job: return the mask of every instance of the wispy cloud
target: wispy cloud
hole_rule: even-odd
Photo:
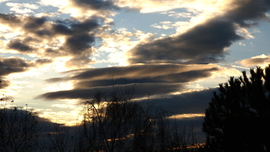
[[[10,2],[5,4],[9,7],[12,7],[9,9],[15,13],[22,14],[34,13],[33,9],[34,10],[39,9],[39,6],[34,4],[26,3],[14,3]]]

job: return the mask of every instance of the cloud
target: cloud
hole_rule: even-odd
[[[188,82],[192,82],[201,79],[209,77],[212,75],[212,72],[220,70],[216,66],[212,65],[183,65],[169,64],[167,65],[138,65],[123,67],[114,67],[95,69],[87,69],[75,71],[67,72],[71,75],[70,77],[56,78],[48,79],[47,82],[69,81],[73,82],[73,89],[69,90],[50,92],[40,95],[39,97],[51,100],[56,99],[67,99],[92,98],[97,91],[110,92],[113,88],[115,86],[121,90],[125,90],[125,87],[136,84],[134,95],[138,98],[141,97],[145,97],[149,92],[153,95],[163,95],[175,92],[181,92],[185,90],[185,86]]]
[[[91,69],[87,69],[78,73],[70,78],[72,80],[78,80],[76,79],[83,80],[101,80],[111,78],[109,77],[115,78],[119,78],[123,77],[128,78],[138,78],[149,77],[162,76],[170,74],[174,74],[196,70],[202,70],[211,69],[217,67],[214,65],[195,65],[175,64],[163,64],[159,65],[137,65],[122,67],[111,67],[105,68]]]
[[[16,13],[20,14],[35,13],[30,9],[39,9],[39,6],[34,4],[26,3],[10,3],[10,2],[5,4],[10,7],[12,8],[10,10],[15,12]]]
[[[119,8],[115,5],[114,4],[112,0],[95,0],[91,1],[79,0],[70,0],[71,2],[77,6],[85,9],[100,10],[112,10],[117,9]]]
[[[255,21],[259,19],[266,19],[267,17],[266,13],[269,11],[270,7],[270,2],[267,0],[241,0],[239,1],[233,1],[232,6],[233,6],[231,11],[224,15],[225,17],[226,18],[233,22],[240,24],[242,26],[249,26],[254,24],[252,23],[250,25],[249,21]]]
[[[250,0],[241,0],[239,1],[230,1],[231,7],[225,8],[230,11],[228,11],[211,18],[210,18],[203,22],[196,25],[185,32],[180,34],[169,37],[158,39],[152,42],[139,44],[137,46],[130,50],[128,56],[130,57],[129,62],[132,63],[161,63],[166,62],[189,63],[211,63],[218,62],[223,59],[225,54],[227,53],[226,49],[233,44],[231,43],[245,38],[238,34],[240,28],[246,28],[256,25],[256,21],[262,19],[266,19],[267,17],[266,13],[270,7],[269,2],[265,0],[264,1]],[[247,30],[241,29],[240,32],[243,31],[245,32]],[[242,32],[245,36],[247,34]]]
[[[48,64],[54,62],[50,59],[42,58],[38,59],[37,58],[34,62],[37,67],[42,66],[40,65]]]
[[[18,51],[22,53],[32,52],[33,51],[33,47],[32,49],[29,45],[25,44],[19,40],[12,40],[8,43],[7,48],[9,49],[13,49]]]
[[[270,61],[270,56],[267,56],[263,54],[262,55],[251,57],[253,58],[245,59],[239,62],[242,66],[249,67],[259,66],[264,67],[268,65],[269,65]]]
[[[242,39],[241,37],[235,33],[235,26],[231,23],[219,20],[212,20],[205,23],[194,27],[189,30],[185,33],[174,37],[170,37],[159,39],[149,43],[139,45],[130,50],[130,61],[131,63],[172,62],[176,62],[185,63],[183,62],[192,63],[203,63],[216,62],[220,60],[223,56],[225,52],[225,48],[230,46],[234,41]]]
[[[0,76],[1,80],[0,87],[2,89],[8,87],[10,84],[11,83],[7,80],[5,80],[5,76],[10,75],[8,74],[23,72],[27,71],[32,65],[31,63],[19,58],[2,58],[1,56],[0,61]]]
[[[47,64],[53,62],[50,59],[40,58],[32,61],[21,58],[15,57],[11,57],[7,58],[1,57],[0,60],[0,77],[9,75],[9,74],[13,73],[17,73],[24,72],[28,70],[29,70],[29,68],[39,67],[41,65]]]
[[[206,9],[210,10],[216,8],[217,6],[221,6],[220,9],[224,7],[224,2],[215,1],[211,0],[188,0],[190,1],[182,0],[172,0],[160,1],[152,0],[144,1],[132,0],[124,1],[120,0],[116,0],[115,2],[118,6],[122,7],[126,7],[129,9],[134,10],[138,10],[143,13],[149,13],[165,11],[172,10],[178,8],[185,8],[202,9]],[[219,5],[222,3],[223,3],[223,5]]]
[[[93,98],[95,94],[99,91],[106,93],[110,93],[113,89],[113,87],[111,86],[103,86],[105,87],[100,87],[85,89],[77,89],[61,91],[53,92],[48,92],[37,97],[39,98],[43,98],[48,100],[65,99],[82,99],[87,100]],[[182,86],[178,84],[169,84],[171,85],[165,84],[153,84],[149,83],[151,84],[137,84],[136,86],[136,90],[134,94],[134,98],[146,97],[149,93],[157,95],[157,94],[161,95],[176,91],[177,90],[181,90]],[[122,90],[126,91],[127,85],[119,85],[115,86],[118,90]]]
[[[0,16],[1,24],[4,24],[12,27],[19,26],[21,22],[21,21],[17,16],[8,14],[4,14],[0,13]]]
[[[22,21],[24,24],[23,28],[29,31],[30,32],[34,31],[38,29],[44,25],[47,20],[45,19],[47,18],[41,17],[42,18],[30,17],[32,16],[25,18],[26,19]]]
[[[57,7],[58,9],[58,13],[67,14],[74,18],[81,19],[89,18],[91,16],[97,16],[101,17],[106,18],[107,15],[115,15],[115,11],[120,9],[116,4],[115,6],[114,0],[92,0],[88,1],[84,0],[56,0],[58,1],[52,0],[40,0],[39,4],[43,5],[44,6],[50,6]]]
[[[9,0],[0,0],[0,4],[1,3],[8,1]]]
[[[10,32],[13,30],[18,33],[11,39],[6,38],[6,47],[5,45],[6,51],[12,50],[21,53],[38,57],[47,57],[48,55],[52,57],[68,57],[72,58],[66,64],[66,66],[73,65],[73,67],[78,66],[83,66],[87,65],[92,62],[89,57],[92,55],[93,46],[96,40],[96,34],[103,31],[102,23],[102,19],[96,17],[92,17],[81,21],[75,19],[65,20],[51,20],[48,18],[43,17],[21,16],[17,16],[10,14],[0,14],[0,18],[1,24],[10,28]],[[80,64],[73,64],[80,60]]]
[[[66,0],[56,0],[58,1],[52,0],[40,0],[39,3],[40,5],[47,6],[62,7],[68,5],[68,1]]]
[[[60,3],[60,5],[54,2],[51,4],[46,3],[46,2],[42,4],[52,5],[56,6],[60,8],[59,10],[60,12],[69,14],[73,17],[78,18],[83,18],[91,16],[107,17],[105,16],[110,15],[116,14],[112,11],[119,10],[119,8],[117,5],[116,6],[112,0],[93,0],[89,1],[81,0],[67,0],[62,6]]]
[[[7,80],[5,79],[9,76],[8,75],[15,73],[20,73],[28,71],[31,68],[36,68],[46,64],[52,63],[53,62],[49,59],[41,58],[30,61],[23,58],[13,57],[6,58],[2,57],[0,57],[0,70],[1,88],[3,88],[9,86],[10,82]]]
[[[74,82],[74,87],[77,88],[84,88],[95,87],[113,85],[123,85],[127,84],[134,83],[138,85],[140,84],[159,83],[167,84],[174,83],[182,83],[191,82],[197,80],[201,78],[205,78],[211,76],[211,72],[213,71],[217,71],[219,69],[215,68],[211,68],[213,69],[195,70],[185,72],[175,73],[168,73],[165,75],[160,76],[160,75],[153,76],[149,77],[145,76],[147,77],[136,76],[129,78],[122,77],[113,79],[114,78],[109,79],[95,80],[94,81],[88,80]]]
[[[1,69],[0,76],[5,76],[12,73],[23,72],[27,70],[28,68],[32,66],[32,64],[31,63],[19,58],[0,58],[0,67]]]
[[[0,89],[2,89],[8,87],[10,84],[10,82],[6,80],[5,81],[2,77],[0,80]]]

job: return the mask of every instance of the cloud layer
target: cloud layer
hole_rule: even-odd
[[[47,80],[49,82],[72,81],[74,85],[74,89],[70,90],[51,92],[40,95],[39,97],[51,100],[56,99],[67,99],[92,98],[97,91],[105,92],[109,93],[115,85],[121,90],[125,90],[125,88],[130,86],[135,85],[135,91],[134,93],[136,98],[144,97],[150,94],[157,96],[164,95],[176,92],[185,90],[185,86],[188,82],[192,82],[201,79],[206,78],[212,75],[212,72],[216,72],[220,69],[213,65],[185,65],[169,64],[167,65],[144,65],[121,67],[117,67],[94,69],[88,69],[79,71],[75,74],[73,74],[69,77],[59,78],[55,78]],[[70,73],[76,72],[75,70]]]

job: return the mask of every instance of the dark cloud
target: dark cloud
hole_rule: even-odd
[[[93,19],[89,19],[84,21],[80,23],[75,23],[71,25],[72,29],[75,35],[76,34],[83,34],[93,30],[100,26],[97,22],[98,22],[95,18]]]
[[[6,80],[5,77],[6,76],[10,74],[15,73],[24,72],[28,70],[28,68],[32,66],[31,63],[28,62],[22,59],[18,58],[0,58],[0,89],[2,89],[8,87],[10,85],[10,81]]]
[[[92,31],[100,26],[99,24],[98,24],[96,19],[88,19],[83,22],[77,23],[68,24],[64,25],[63,24],[57,25],[56,23],[53,27],[54,31],[60,33],[54,33],[57,34],[61,34],[68,35],[65,42],[62,47],[72,55],[75,57],[73,58],[78,58],[82,59],[82,55],[85,54],[90,53],[88,56],[89,57],[91,53],[91,49],[91,48],[95,41],[95,37],[92,33],[91,35],[90,32],[94,33],[94,31]],[[82,60],[84,61],[88,60],[85,58],[83,58],[87,60]]]
[[[76,75],[73,70],[70,77],[54,78],[47,80],[47,82],[72,81],[75,89],[70,90],[51,92],[40,95],[39,97],[51,100],[55,99],[82,98],[92,98],[97,91],[109,92],[115,87],[119,88],[124,91],[125,87],[135,85],[135,90],[134,95],[138,98],[147,96],[148,94],[157,95],[164,95],[175,92],[185,90],[185,86],[188,82],[192,82],[199,79],[206,78],[212,75],[211,73],[220,69],[212,65],[181,65],[171,64],[169,65],[147,65],[135,66],[119,67],[115,67],[96,69],[92,69],[78,70]]]
[[[1,24],[6,24],[12,26],[10,27],[19,26],[21,22],[20,18],[17,17],[17,16],[9,14],[4,14],[0,13],[0,18]]]
[[[10,85],[10,81],[6,80],[5,80],[2,78],[0,78],[0,89],[2,89],[8,87]]]
[[[84,0],[72,0],[73,3],[79,7],[83,9],[88,9],[95,10],[100,12],[112,10],[118,10],[119,8],[118,6],[114,5],[113,1],[111,0],[92,0],[88,1]]]
[[[55,33],[63,35],[71,35],[72,34],[72,30],[65,25],[61,23],[57,24],[52,25],[52,31]]]
[[[4,24],[8,26],[22,30],[23,34],[18,38],[12,39],[6,46],[6,48],[15,50],[21,53],[27,54],[28,53],[35,54],[40,57],[45,57],[49,56],[52,57],[69,56],[74,57],[65,65],[71,65],[84,66],[90,63],[92,61],[88,58],[92,55],[92,47],[94,44],[96,38],[95,34],[100,31],[99,27],[101,27],[100,23],[104,22],[101,18],[95,17],[90,17],[82,21],[77,20],[73,19],[67,20],[60,20],[56,21],[50,20],[44,17],[39,17],[41,18],[30,16],[23,17],[18,17],[14,15],[10,14],[0,14],[0,18],[1,24]],[[52,44],[58,42],[59,42],[59,36],[64,39],[64,43],[61,45]],[[46,44],[53,48],[48,48],[42,52],[42,50]],[[79,60],[80,64],[73,64],[78,62]]]
[[[38,66],[42,65],[47,64],[54,62],[50,59],[40,58],[42,59],[38,59],[34,61],[36,62],[34,63],[37,67]]]
[[[36,35],[41,36],[50,36],[51,34],[52,33],[48,30],[37,30],[35,33]]]
[[[249,21],[255,21],[259,19],[263,19],[268,18],[266,14],[267,10],[268,12],[270,8],[270,4],[269,0],[241,0],[237,1],[234,1],[234,3],[232,5],[236,7],[235,9],[227,13],[224,17],[228,19],[228,21],[238,23],[242,26],[249,26]]]
[[[12,73],[23,72],[27,70],[28,70],[28,68],[32,66],[32,63],[29,62],[19,58],[0,58],[0,76],[5,76]]]
[[[209,63],[210,60],[215,61],[223,57],[225,48],[230,46],[234,41],[241,39],[241,37],[235,33],[236,27],[231,23],[219,20],[212,20],[203,24],[196,26],[185,33],[175,37],[170,37],[161,39],[148,43],[139,45],[134,48],[130,50],[132,57],[130,60],[131,63],[164,62],[168,62],[177,61],[181,63]]]
[[[36,98],[43,98],[48,100],[67,99],[83,99],[87,100],[93,98],[95,94],[99,91],[100,91],[104,93],[110,93],[114,89],[113,86],[104,86],[102,87],[96,87],[85,89],[77,89],[61,91],[51,92],[46,93],[39,96]],[[145,97],[149,94],[160,95],[166,94],[172,92],[179,91],[183,89],[183,86],[180,84],[175,84],[177,83],[171,84],[165,84],[159,83],[153,84],[149,83],[147,84],[136,84],[134,95],[135,98]],[[119,90],[126,90],[127,87],[132,86],[132,84],[128,84],[130,85],[115,85],[114,87],[118,89]]]
[[[81,80],[77,82],[75,82],[74,87],[77,88],[84,88],[95,87],[113,85],[121,85],[133,83],[137,84],[146,83],[184,83],[194,81],[201,78],[205,78],[211,76],[211,72],[213,71],[217,71],[219,69],[215,68],[211,68],[213,69],[196,70],[192,71],[184,72],[173,74],[168,73],[167,75],[146,77],[134,76],[133,78],[123,78],[107,79],[91,81],[92,80],[84,80],[86,81]],[[59,79],[52,79],[51,82],[54,81],[61,80]]]
[[[32,67],[37,67],[41,65],[47,64],[52,62],[51,60],[47,59],[37,59],[33,61],[29,61],[21,58],[11,57],[13,58],[2,58],[4,57],[0,58],[0,79],[1,83],[0,84],[0,88],[4,88],[8,86],[9,86],[10,82],[6,80],[5,81],[5,77],[9,75],[9,74],[16,73],[24,72],[28,70]]]
[[[32,52],[33,51],[33,47],[32,49],[29,45],[23,43],[22,41],[18,40],[14,40],[10,41],[7,45],[7,46],[9,49],[13,49],[18,51],[22,53]]]
[[[29,31],[35,30],[40,28],[45,24],[46,20],[46,18],[42,17],[43,18],[28,17],[24,22],[23,28],[27,30],[31,30]]]
[[[132,78],[136,78],[136,79],[144,77],[153,77],[171,74],[175,74],[195,70],[202,70],[209,69],[217,67],[213,65],[197,65],[193,64],[189,65],[185,64],[170,64],[152,65],[148,64],[150,65],[137,65],[122,67],[110,67],[106,68],[90,69],[85,69],[84,71],[80,71],[78,74],[74,74],[74,76],[70,79],[73,79],[78,80],[76,79],[82,80],[84,79],[91,80],[114,79],[121,77],[124,77],[129,79]]]
[[[93,38],[95,37],[88,34],[83,34],[81,35],[75,35],[71,37],[69,37],[66,41],[64,45],[64,49],[65,47],[70,53],[74,55],[79,54],[80,56],[81,52],[82,52],[88,49],[90,49],[95,39]]]
[[[88,19],[84,21],[80,22],[75,20],[76,21],[68,21],[70,20],[64,21],[59,21],[59,20],[55,22],[52,26],[52,30],[54,34],[68,35],[72,36],[73,35],[79,35],[88,33],[101,26],[98,23],[98,19],[94,17],[92,19]]]

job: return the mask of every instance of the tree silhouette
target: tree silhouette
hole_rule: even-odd
[[[23,110],[19,109],[16,107],[12,108],[14,109],[8,109],[6,108],[0,109],[0,151],[3,152],[11,152],[9,151],[18,152],[27,152],[36,151],[38,147],[37,128],[37,122],[35,119],[35,115],[30,111]]]
[[[98,91],[93,100],[85,102],[85,109],[84,118],[81,125],[78,137],[80,137],[78,141],[77,151],[89,151],[124,152],[153,152],[176,151],[188,151],[187,147],[190,143],[185,142],[185,135],[178,130],[177,126],[168,119],[168,113],[161,109],[149,104],[142,105],[142,104],[132,100],[133,96],[133,91],[126,88],[123,90],[115,89],[109,95]]]
[[[243,76],[238,78],[231,77],[227,83],[221,84],[219,86],[219,93],[215,92],[213,94],[212,100],[209,104],[209,106],[206,110],[203,126],[203,130],[207,135],[207,140],[206,147],[208,147],[209,151],[218,152],[229,152],[233,151],[242,152],[261,152],[270,151],[270,142],[269,138],[270,134],[270,65],[264,69],[258,68],[250,70],[250,79],[244,71]]]

